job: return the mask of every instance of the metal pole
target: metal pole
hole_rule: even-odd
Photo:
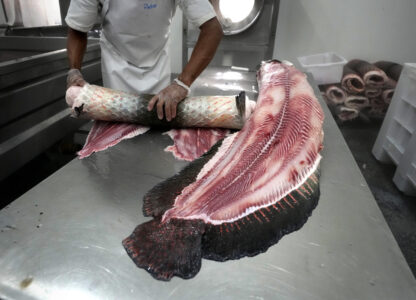
[[[61,17],[61,22],[62,26],[66,26],[65,19],[70,3],[70,0],[59,0],[60,9]]]
[[[274,50],[276,31],[277,31],[278,11],[279,13],[280,0],[273,0],[274,4],[273,5],[273,10],[271,22],[270,27],[271,29],[269,38],[268,45],[265,55],[265,59],[272,59]]]
[[[182,39],[182,64],[183,68],[185,67],[188,61],[188,40],[187,42],[188,36],[188,20],[185,15],[186,14],[183,14],[182,29],[182,34],[183,32]]]
[[[5,7],[3,0],[1,0],[2,7],[5,18],[6,19],[6,23],[8,23],[8,19]]]

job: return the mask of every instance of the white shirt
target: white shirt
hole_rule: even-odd
[[[65,20],[69,27],[82,32],[88,32],[97,22],[99,15],[102,20],[102,33],[100,41],[102,52],[102,69],[104,85],[111,88],[139,93],[156,93],[168,85],[170,80],[170,59],[168,55],[168,50],[171,20],[178,5],[183,11],[188,20],[198,27],[217,15],[208,0],[72,0]]]

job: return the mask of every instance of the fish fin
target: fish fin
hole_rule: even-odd
[[[174,275],[185,279],[193,278],[199,271],[201,267],[201,238],[204,231],[205,225],[201,220],[195,220],[173,219],[168,222],[161,223],[161,218],[157,218],[153,220],[138,226],[131,235],[123,240],[123,245],[128,254],[137,266],[146,270],[155,278],[159,280],[169,281]]]
[[[319,169],[305,181],[302,186],[287,195],[274,204],[258,210],[242,218],[230,223],[223,223],[219,225],[207,224],[202,242],[203,258],[219,261],[223,261],[231,259],[238,259],[247,256],[254,256],[265,251],[280,240],[285,235],[301,228],[307,220],[316,206],[320,195],[319,184]]]
[[[145,194],[143,201],[143,214],[146,216],[153,216],[155,217],[163,215],[166,211],[172,207],[177,196],[181,193],[184,188],[195,181],[197,176],[206,163],[213,157],[223,141],[218,141],[212,148],[199,158],[192,162],[177,174],[158,184]]]

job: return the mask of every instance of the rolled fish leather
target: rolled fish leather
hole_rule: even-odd
[[[175,127],[181,128],[190,127],[204,127],[237,129],[241,129],[246,119],[254,108],[253,101],[246,99],[244,91],[235,96],[204,96],[190,97],[186,98],[178,104],[177,111],[177,115],[173,120],[169,122],[164,119],[161,120],[157,118],[156,107],[151,111],[147,110],[148,103],[153,96],[151,95],[138,95],[87,84],[83,87],[72,87],[67,90],[66,98],[67,102],[72,108],[72,115],[79,118],[109,121],[136,123],[147,126],[152,126]]]

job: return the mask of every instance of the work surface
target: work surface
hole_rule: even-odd
[[[327,108],[323,104],[326,116],[324,127],[325,143],[323,152],[320,201],[307,223],[298,231],[285,236],[265,253],[254,257],[220,263],[203,259],[201,271],[191,280],[173,278],[169,283],[154,280],[145,270],[137,268],[125,252],[121,242],[137,225],[151,219],[143,217],[141,210],[143,194],[157,183],[179,171],[186,163],[175,160],[171,154],[162,150],[172,142],[158,131],[152,131],[83,160],[74,160],[0,212],[0,298],[13,299],[244,299],[416,299],[416,282],[347,146]]]

